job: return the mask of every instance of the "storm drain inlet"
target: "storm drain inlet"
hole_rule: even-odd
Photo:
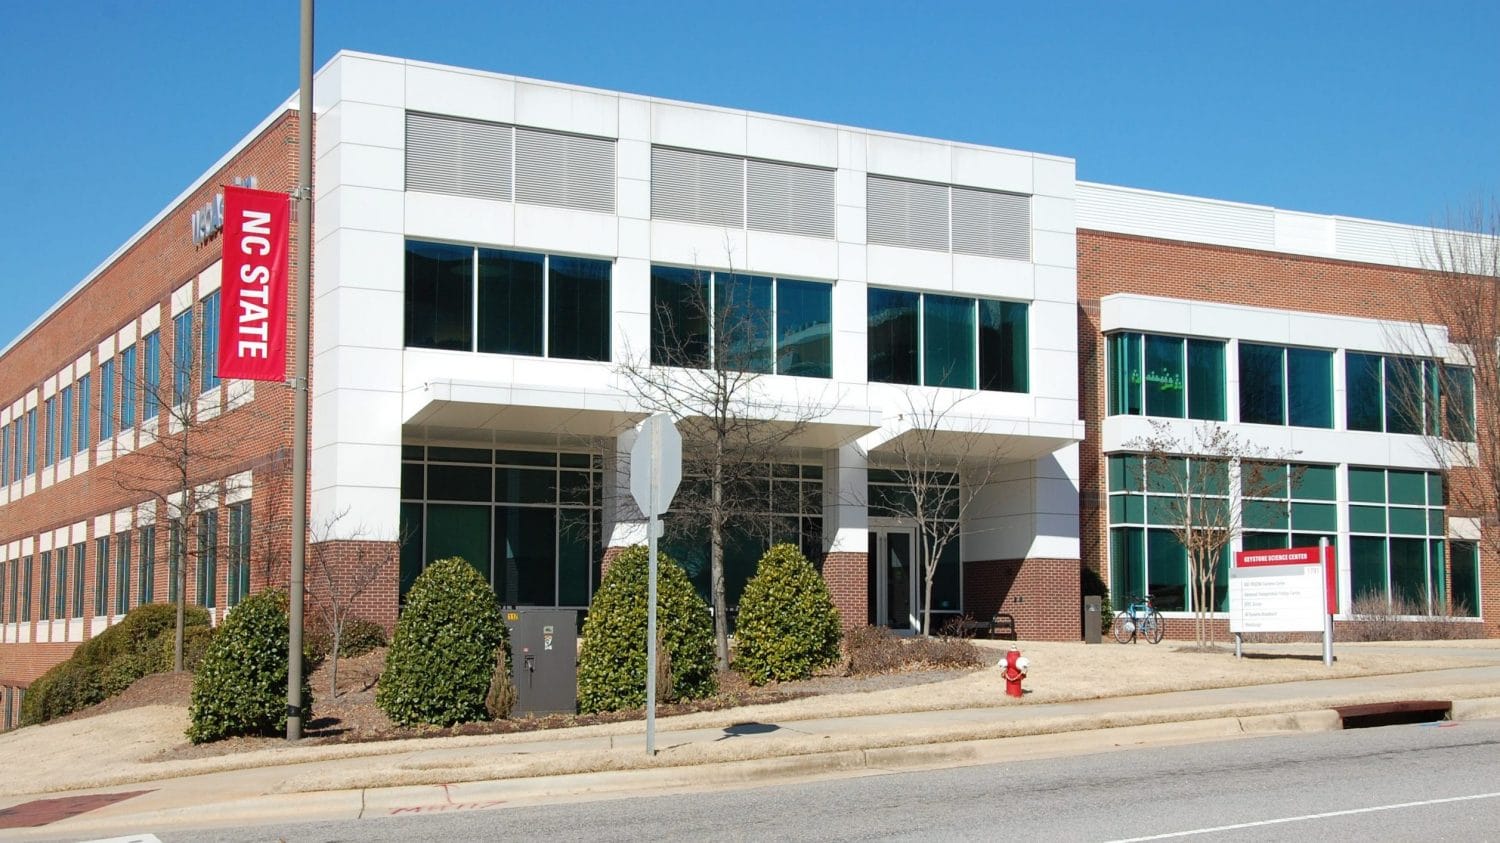
[[[1403,700],[1386,702],[1334,707],[1341,719],[1343,729],[1371,728],[1385,726],[1434,722],[1450,719],[1452,701],[1438,700]]]

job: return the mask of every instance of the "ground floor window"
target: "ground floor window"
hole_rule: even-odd
[[[733,612],[747,582],[755,575],[760,559],[771,545],[785,542],[797,545],[815,565],[822,562],[822,466],[778,463],[761,466],[734,482],[726,492],[736,501],[737,514],[732,517],[724,536],[725,603]],[[672,507],[663,519],[665,535],[661,548],[684,567],[701,596],[708,602],[711,597],[711,542],[701,501],[706,500],[711,492],[705,478],[689,476],[683,480]]]
[[[139,528],[138,533],[140,556],[140,563],[138,589],[138,605],[148,604],[154,601],[154,570],[156,555],[155,541],[156,529],[154,525],[147,525]]]
[[[250,554],[251,540],[251,517],[250,502],[246,501],[229,506],[228,562],[226,577],[226,600],[228,606],[233,607],[249,594]]]
[[[195,588],[198,605],[211,609],[216,607],[218,517],[218,510],[209,510],[198,514],[196,574]]]
[[[1450,612],[1455,615],[1474,617],[1479,616],[1480,597],[1479,586],[1479,555],[1477,543],[1470,541],[1451,541],[1450,546],[1450,563],[1452,571],[1450,582]]]
[[[1151,594],[1155,606],[1162,611],[1190,611],[1194,609],[1190,561],[1185,546],[1178,540],[1176,524],[1186,523],[1191,510],[1182,503],[1191,500],[1228,507],[1228,473],[1222,461],[1174,459],[1154,471],[1147,471],[1151,463],[1140,455],[1112,455],[1108,457],[1110,586],[1112,598],[1122,607],[1127,598]],[[1218,559],[1212,612],[1228,610],[1228,547]],[[1223,518],[1210,518],[1211,523],[1223,523]]]
[[[1350,466],[1349,470],[1350,504],[1349,510],[1351,591],[1357,610],[1373,602],[1398,614],[1432,614],[1446,612],[1443,597],[1448,592],[1445,574],[1444,505],[1442,479],[1439,473]]]
[[[502,605],[586,608],[598,581],[602,551],[602,460],[598,454],[410,445],[403,447],[402,476],[400,589],[402,596],[429,562],[448,557],[462,557],[490,582]]]

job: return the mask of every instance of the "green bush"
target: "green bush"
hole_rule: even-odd
[[[175,606],[171,604],[147,604],[130,611],[121,621],[80,645],[69,659],[55,666],[33,682],[23,700],[20,725],[32,725],[62,716],[98,703],[124,690],[144,675],[171,669],[171,643],[175,627]],[[185,607],[185,635],[208,634],[209,614],[200,607]],[[167,642],[168,658],[163,667],[157,656],[163,638]]]
[[[213,636],[194,679],[189,711],[190,723],[186,736],[195,744],[237,735],[272,735],[285,733],[287,714],[289,624],[287,595],[279,590],[267,590],[248,597],[229,612],[218,633]],[[308,680],[309,669],[303,653],[302,684],[302,715],[305,720],[311,713],[312,695]]]
[[[759,562],[756,575],[747,583],[740,601],[736,630],[736,655],[734,667],[754,685],[811,677],[814,671],[837,662],[840,657],[841,623],[824,580],[794,544],[784,543],[770,548]]]
[[[581,711],[588,713],[636,708],[644,706],[648,616],[647,605],[649,558],[645,546],[632,546],[613,561],[593,599],[583,629],[584,640],[578,664],[578,698]],[[658,628],[664,657],[670,657],[672,669],[670,686],[677,699],[699,699],[713,694],[717,688],[711,615],[682,568],[665,554],[658,553]]]
[[[501,651],[508,670],[509,660],[508,635],[497,600],[489,584],[464,559],[455,557],[434,562],[413,582],[398,622],[376,694],[376,702],[392,721],[401,725],[431,724],[443,726],[487,719],[486,699]]]

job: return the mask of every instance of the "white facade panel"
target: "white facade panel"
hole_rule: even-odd
[[[1027,154],[998,150],[991,150],[965,146],[954,146],[951,151],[951,176],[954,184],[1022,194],[1033,194],[1033,157]]]
[[[746,156],[774,161],[791,162],[825,168],[833,168],[839,166],[837,130],[832,127],[778,119],[757,115],[749,115],[746,120]]]
[[[477,244],[505,246],[514,244],[515,206],[510,203],[462,197],[406,192],[404,205],[405,233],[410,238]]]
[[[519,125],[601,137],[614,137],[618,132],[619,107],[617,96],[575,88],[519,80],[515,84],[515,122]]]

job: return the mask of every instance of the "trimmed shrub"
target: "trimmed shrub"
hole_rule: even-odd
[[[865,626],[850,632],[846,645],[849,659],[847,669],[848,675],[862,675],[894,672],[910,665],[920,665],[939,668],[967,668],[987,665],[983,651],[969,640],[954,638],[933,638],[918,636],[903,639],[884,627]]]
[[[846,670],[849,675],[861,675],[891,672],[901,667],[904,662],[904,655],[900,641],[888,628],[876,626],[863,626],[850,631],[845,642],[848,659]]]
[[[644,707],[648,615],[647,604],[649,563],[647,547],[637,545],[626,549],[612,563],[593,599],[583,628],[584,642],[578,659],[578,696],[580,711],[588,713]],[[661,638],[660,656],[671,660],[671,682],[657,682],[664,699],[699,699],[713,694],[717,688],[711,615],[681,567],[664,553],[658,553],[658,632]],[[668,685],[673,697],[664,696]]]
[[[238,735],[272,735],[284,733],[287,719],[289,623],[287,594],[278,590],[266,590],[251,596],[230,610],[218,633],[213,636],[194,678],[189,710],[190,724],[186,734],[192,743],[201,743]],[[302,715],[305,720],[311,713],[312,695],[308,680],[310,669],[304,651],[302,670]]]
[[[393,722],[402,725],[430,724],[442,726],[487,719],[486,698],[499,661],[509,666],[508,635],[497,600],[489,584],[462,558],[454,557],[434,562],[416,579],[408,593],[377,688],[376,702]]]
[[[143,676],[172,668],[171,654],[176,609],[174,604],[146,604],[131,611],[118,623],[80,645],[69,659],[53,667],[33,682],[23,700],[20,725],[41,723],[93,705],[121,692]],[[189,606],[184,610],[185,637],[209,633],[209,618],[205,609]],[[167,643],[167,659],[164,665],[159,662],[158,653],[163,638]]]
[[[736,629],[736,655],[734,667],[755,685],[810,677],[814,671],[837,662],[840,657],[841,623],[824,580],[795,545],[783,542],[770,548],[759,562],[756,575],[747,583],[740,601]]]

